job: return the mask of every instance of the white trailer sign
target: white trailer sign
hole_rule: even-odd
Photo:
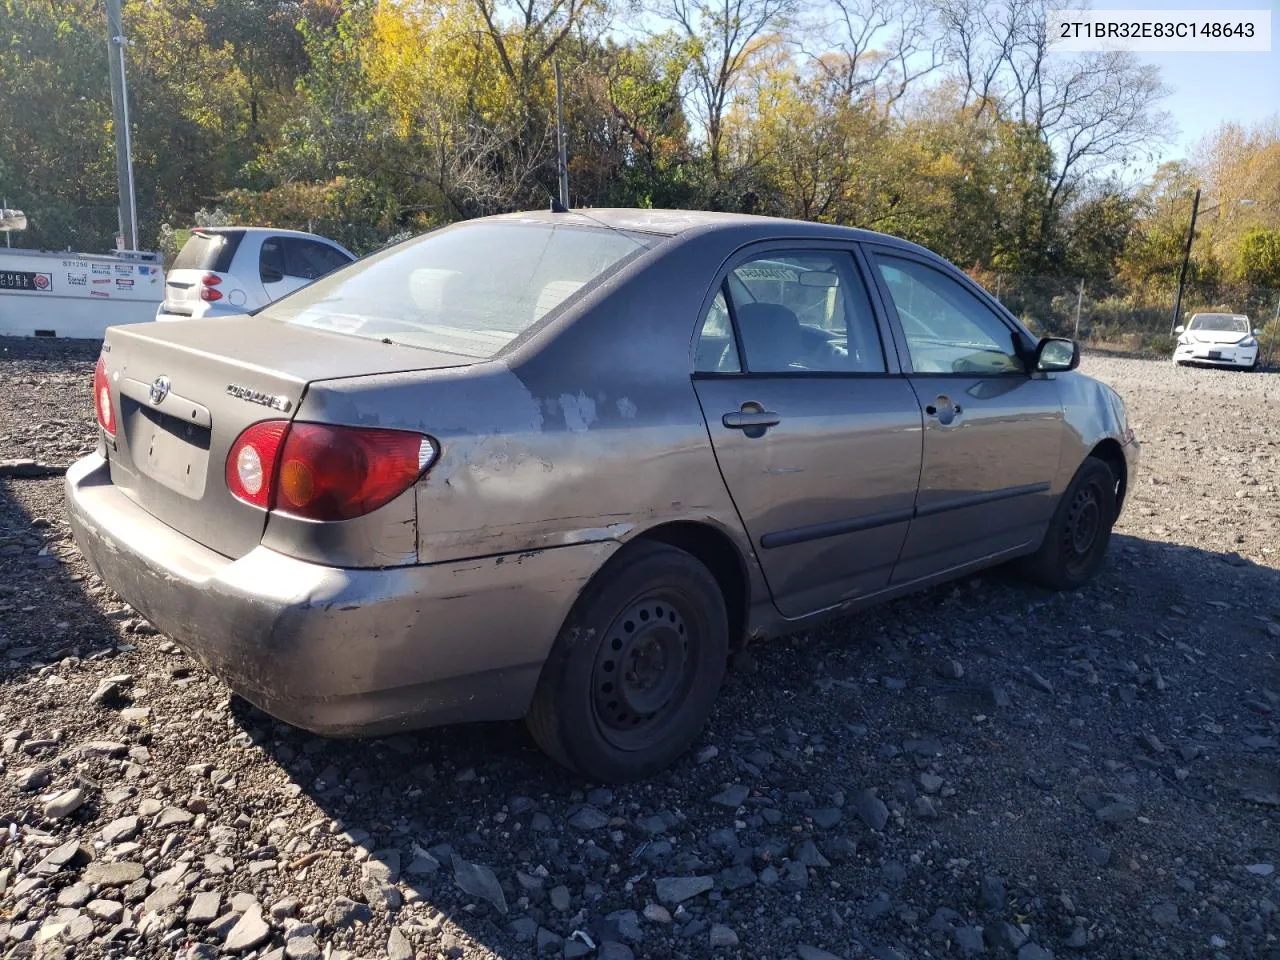
[[[101,339],[107,326],[152,321],[164,294],[164,271],[157,255],[96,255],[10,249],[0,249],[0,335]]]

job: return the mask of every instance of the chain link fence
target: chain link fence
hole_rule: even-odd
[[[1163,286],[1136,294],[1121,291],[1116,283],[1069,277],[988,273],[975,278],[1037,333],[1071,337],[1096,347],[1146,356],[1172,356],[1175,344],[1173,308],[1177,295],[1176,279]],[[1197,312],[1225,312],[1246,314],[1260,334],[1260,366],[1280,367],[1280,289],[1247,284],[1188,283],[1184,289],[1180,324]]]

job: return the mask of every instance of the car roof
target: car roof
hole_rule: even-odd
[[[928,249],[893,236],[859,228],[782,218],[735,213],[670,209],[585,208],[559,213],[544,210],[496,215],[484,220],[571,224],[579,226],[602,226],[614,229],[650,233],[671,237],[720,231],[757,232],[758,236],[750,239],[820,239],[875,242],[897,247],[938,259],[942,258]]]
[[[191,233],[216,234],[234,232],[238,232],[248,235],[258,235],[289,236],[320,240],[330,244],[341,245],[330,238],[304,231],[280,228],[244,226],[230,226],[200,227],[193,227]]]

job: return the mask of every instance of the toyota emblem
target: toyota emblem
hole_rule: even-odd
[[[161,375],[155,379],[149,389],[149,399],[153,405],[158,405],[166,398],[170,391],[170,381],[168,377]]]

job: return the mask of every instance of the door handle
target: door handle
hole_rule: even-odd
[[[963,412],[960,404],[954,403],[947,396],[941,395],[936,398],[935,402],[926,406],[925,411],[928,416],[935,417],[944,425],[950,423]]]
[[[781,420],[780,416],[774,412],[761,410],[762,411],[743,411],[727,413],[722,416],[722,423],[726,428],[735,429],[757,429],[761,430],[779,424]]]

